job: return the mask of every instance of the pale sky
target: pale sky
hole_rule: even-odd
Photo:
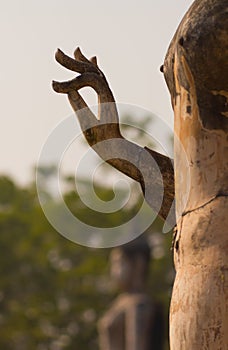
[[[116,99],[120,103],[134,104],[157,114],[163,118],[172,126],[173,118],[168,91],[159,68],[162,63],[169,44],[182,17],[193,1],[187,0],[176,1],[172,0],[110,1],[99,0],[95,1],[29,0],[14,1],[1,1],[0,20],[1,46],[0,85],[1,107],[0,174],[6,173],[23,183],[31,179],[32,167],[37,161],[41,148],[52,129],[62,120],[73,113],[66,97],[53,92],[51,88],[51,80],[66,80],[74,77],[72,73],[60,67],[54,60],[55,51],[58,47],[71,56],[75,48],[79,45],[85,55],[98,57],[98,63],[106,76]],[[93,101],[91,96],[88,101]]]

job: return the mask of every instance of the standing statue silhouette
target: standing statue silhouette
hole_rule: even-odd
[[[150,257],[150,248],[147,241],[143,238],[139,238],[127,244],[113,249],[110,256],[111,270],[111,276],[122,292],[115,300],[108,311],[103,316],[98,323],[100,350],[161,350],[163,342],[164,334],[163,320],[160,314],[157,307],[152,301],[150,297],[146,292],[146,279],[149,267]]]

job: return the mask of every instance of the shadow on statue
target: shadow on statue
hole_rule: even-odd
[[[110,308],[98,322],[98,326],[100,350],[162,350],[164,345],[164,319],[161,305],[154,303],[146,292],[146,282],[149,266],[151,253],[149,245],[145,238],[140,237],[129,243],[113,249],[110,256],[111,270],[111,277],[116,284],[121,289],[122,293],[115,299]]]

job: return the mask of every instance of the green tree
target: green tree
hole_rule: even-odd
[[[43,213],[38,202],[34,186],[20,187],[11,179],[5,176],[0,178],[0,275],[0,348],[7,350],[54,350],[63,349],[72,350],[76,348],[83,349],[98,349],[96,323],[104,311],[110,304],[116,293],[109,282],[108,263],[109,249],[93,249],[81,246],[71,242],[57,233],[49,223]],[[153,242],[155,256],[151,265],[149,290],[152,297],[162,302],[166,314],[170,296],[172,265],[169,252],[170,242],[159,237],[159,222],[146,233]],[[83,205],[73,188],[69,185],[64,199],[72,212],[78,215],[92,215],[91,211]],[[121,220],[124,213],[118,212],[115,217],[107,216],[102,218],[104,225],[111,225],[114,220]],[[102,188],[98,186],[97,190],[103,199],[110,199],[113,194],[111,190]],[[92,216],[92,221],[95,225],[99,219]],[[126,217],[131,213],[125,213]]]

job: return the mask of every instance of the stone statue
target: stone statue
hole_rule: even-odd
[[[111,276],[118,286],[122,291],[105,314],[98,323],[100,350],[143,350],[162,349],[162,347],[157,347],[153,341],[153,328],[155,324],[155,307],[150,298],[145,292],[146,280],[150,258],[150,248],[146,240],[141,237],[127,244],[113,249],[110,256],[111,264]]]

